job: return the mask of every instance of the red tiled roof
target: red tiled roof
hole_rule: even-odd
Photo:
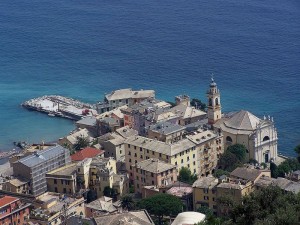
[[[8,196],[3,196],[5,197],[0,198],[0,207],[2,207],[19,199],[14,197]]]
[[[103,152],[105,151],[101,150],[94,148],[93,148],[88,147],[83,149],[79,151],[78,150],[75,154],[71,155],[72,162],[73,161],[81,161],[87,158],[92,158],[96,156],[105,153]]]

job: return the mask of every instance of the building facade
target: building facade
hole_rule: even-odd
[[[69,164],[65,166],[52,171],[47,173],[46,175],[47,189],[49,192],[53,192],[66,194],[70,194],[72,195],[76,193],[77,189],[77,179],[76,164]]]
[[[19,160],[12,165],[13,171],[14,176],[22,177],[29,180],[30,188],[29,193],[36,196],[41,194],[47,191],[46,173],[57,168],[63,167],[71,162],[70,155],[70,151],[67,149],[59,145],[56,145],[44,150],[35,153]]]
[[[154,185],[155,186],[159,188],[160,187],[169,185],[177,181],[177,170],[176,166],[169,163],[167,163],[158,159],[151,158],[146,160],[145,160],[135,164],[132,167],[134,182],[135,193],[137,193],[142,194],[142,190],[144,186]]]
[[[30,211],[29,210],[30,204],[26,203],[26,204],[23,203],[17,198],[9,196],[5,196],[1,198],[0,199],[0,224],[6,225],[7,224],[15,225],[18,224],[25,224],[25,220],[29,218]]]

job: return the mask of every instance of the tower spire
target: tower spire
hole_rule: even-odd
[[[208,111],[207,109],[208,116],[208,120],[209,124],[213,124],[218,120],[221,118],[221,110],[220,95],[219,88],[218,90],[217,85],[214,79],[214,75],[212,72],[211,76],[211,80],[207,94],[208,100]]]

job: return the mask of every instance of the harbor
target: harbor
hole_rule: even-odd
[[[55,117],[55,116],[69,119],[74,120],[79,120],[85,116],[93,116],[97,114],[96,107],[95,105],[81,102],[77,100],[57,95],[47,95],[40,97],[31,99],[22,103],[21,106],[29,110],[32,110],[48,114],[48,116]]]

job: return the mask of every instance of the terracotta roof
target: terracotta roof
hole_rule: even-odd
[[[96,156],[105,153],[103,152],[105,151],[94,148],[88,147],[86,148],[85,148],[81,150],[76,152],[75,154],[71,155],[72,162],[73,161],[81,161],[87,158],[92,158]]]
[[[0,199],[0,207],[2,207],[8,204],[18,200],[19,199],[14,197],[8,196],[4,196],[4,197]]]

